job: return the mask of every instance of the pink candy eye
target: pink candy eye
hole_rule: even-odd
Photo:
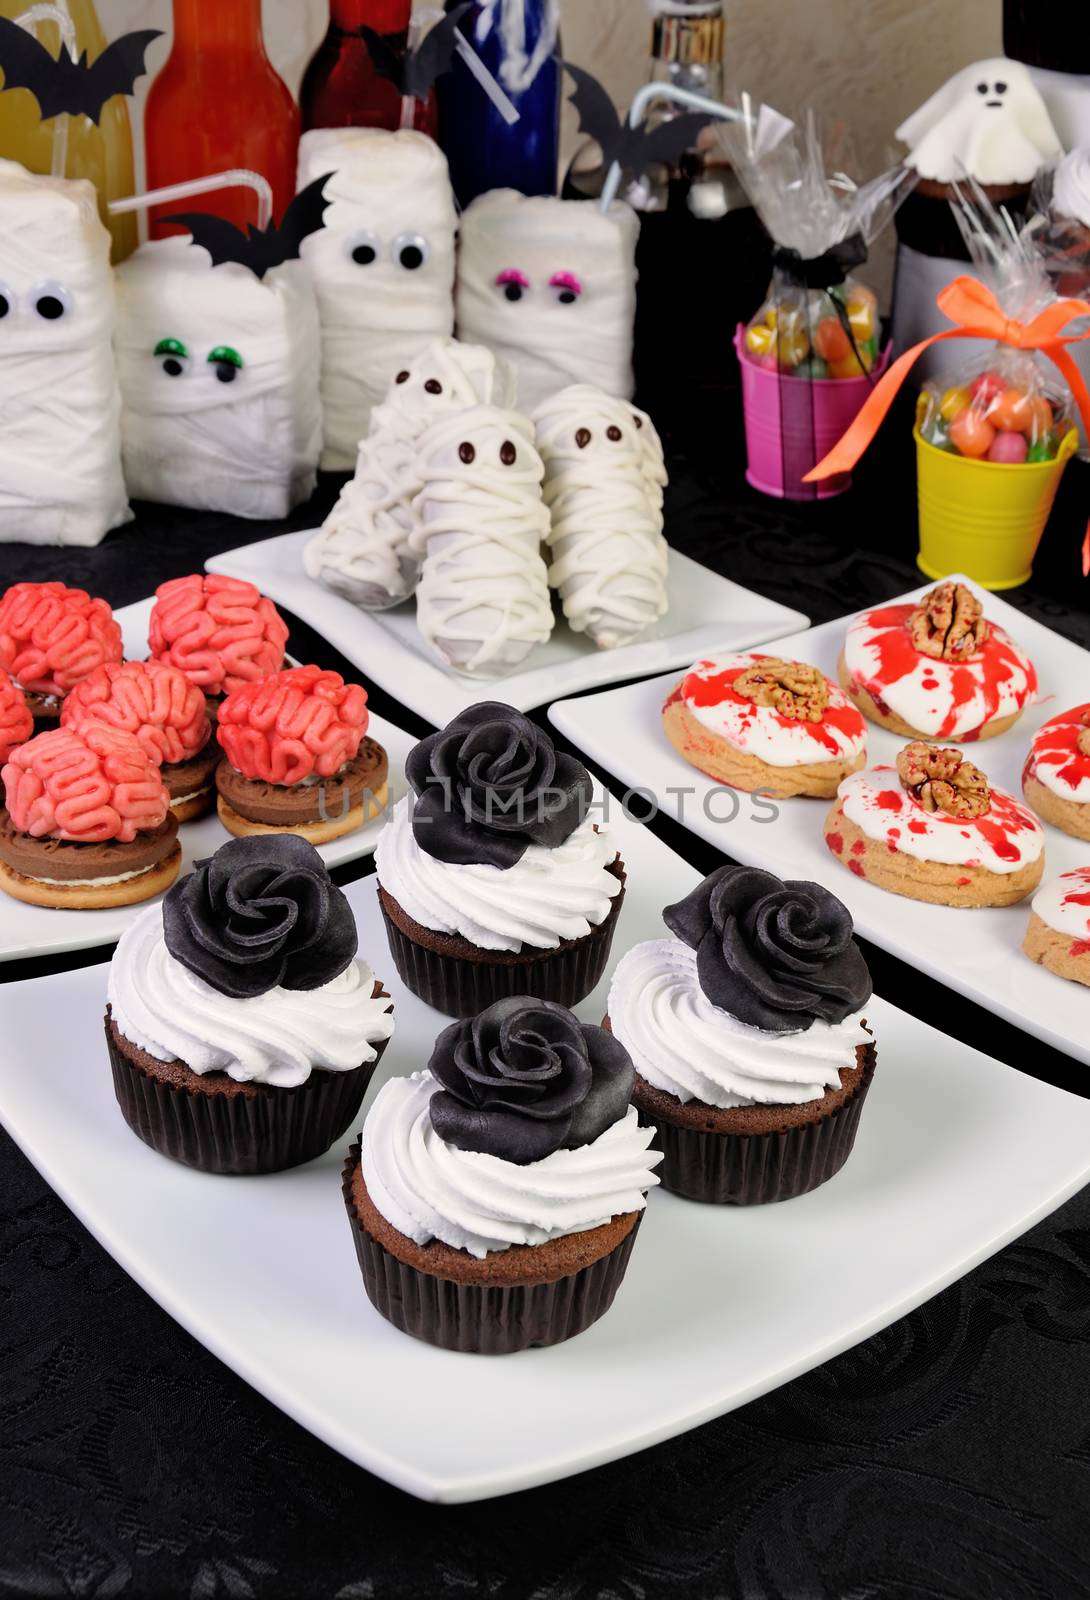
[[[554,292],[559,303],[567,305],[575,303],[580,297],[582,293],[582,285],[579,279],[571,272],[564,271],[554,274],[550,280],[550,287]]]
[[[530,288],[530,282],[527,276],[518,269],[505,269],[498,274],[495,280],[496,287],[502,290],[507,300],[516,304]]]

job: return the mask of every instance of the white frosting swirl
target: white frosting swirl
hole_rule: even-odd
[[[903,787],[895,767],[879,765],[844,778],[838,789],[840,812],[870,839],[882,841],[891,849],[920,860],[978,868],[1001,874],[1015,873],[1038,859],[1044,848],[1044,834],[1040,822],[1029,808],[993,786],[989,811],[975,818],[957,817],[941,811],[930,812]],[[826,839],[836,854],[836,832],[827,830]]]
[[[1084,867],[1061,875],[1048,881],[1038,890],[1031,903],[1032,911],[1052,929],[1081,943],[1086,942],[1090,949],[1090,867]]]
[[[686,1102],[694,1100],[719,1108],[806,1103],[823,1097],[828,1090],[840,1088],[840,1072],[855,1067],[857,1046],[870,1042],[861,1014],[834,1025],[816,1019],[808,1030],[787,1034],[770,1032],[745,1024],[707,999],[697,979],[697,952],[678,939],[665,938],[637,944],[619,963],[610,986],[608,1009],[612,1030],[628,1051],[639,1075],[656,1088]]]
[[[1090,229],[1090,145],[1083,145],[1070,151],[1057,165],[1054,175],[1052,199],[1052,209],[1058,215],[1071,218]]]
[[[376,1045],[392,1036],[394,1023],[389,1000],[373,998],[374,976],[366,962],[356,961],[324,987],[312,990],[275,988],[255,998],[237,999],[221,994],[171,956],[164,940],[161,905],[152,905],[125,931],[111,961],[107,998],[118,1029],[127,1040],[163,1062],[181,1061],[198,1075],[221,1070],[237,1081],[292,1088],[305,1082],[315,1068],[341,1073],[376,1059]]]
[[[444,1142],[430,1125],[429,1104],[439,1085],[426,1069],[406,1078],[391,1078],[378,1093],[363,1126],[361,1164],[368,1191],[379,1213],[397,1230],[420,1246],[437,1239],[480,1259],[514,1245],[535,1245],[604,1225],[614,1217],[644,1210],[647,1190],[659,1182],[652,1169],[663,1157],[648,1149],[656,1130],[640,1126],[634,1106],[587,1146],[558,1150],[538,1162],[520,1165],[486,1153],[465,1151]]]
[[[524,945],[540,949],[555,948],[562,940],[582,938],[608,918],[612,900],[621,890],[620,880],[607,869],[617,856],[617,848],[605,830],[597,831],[589,817],[556,849],[530,845],[515,866],[503,869],[487,864],[449,864],[429,856],[416,842],[412,828],[412,796],[405,796],[394,809],[379,839],[375,862],[380,883],[415,921],[432,931],[458,935],[484,950],[519,951]]]

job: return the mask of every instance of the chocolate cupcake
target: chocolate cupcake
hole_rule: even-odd
[[[453,1024],[439,1036],[427,1070],[388,1081],[376,1097],[344,1170],[343,1191],[366,1291],[378,1311],[402,1331],[444,1348],[495,1355],[560,1342],[586,1329],[609,1309],[624,1273],[659,1158],[629,1101],[634,1075],[628,1055],[616,1038],[551,1002],[520,996],[499,1001],[473,1020]]]
[[[380,900],[395,964],[406,986],[428,1003],[450,1016],[474,1016],[502,997],[530,994],[570,1007],[589,994],[604,972],[624,892],[625,868],[608,834],[591,821],[592,779],[579,761],[556,751],[548,735],[508,705],[482,702],[415,746],[405,767],[413,793],[397,805],[379,841],[376,858]]]
[[[158,1152],[206,1172],[252,1174],[287,1169],[320,1155],[343,1134],[356,1113],[393,1027],[392,1003],[366,962],[356,959],[357,933],[352,910],[311,845],[291,835],[230,841],[174,888],[161,906],[150,908],[124,933],[111,963],[105,1027],[117,1101],[132,1130]]]
[[[226,756],[216,771],[219,818],[234,836],[292,832],[315,844],[326,843],[358,829],[385,809],[388,799],[388,758],[382,746],[364,735],[368,722],[366,691],[359,685],[346,685],[338,673],[309,666],[288,669],[229,694],[219,708],[217,736]]]
[[[852,936],[852,920],[844,905],[816,883],[783,881],[756,868],[720,867],[684,900],[665,909],[664,920],[677,937],[640,943],[621,960],[611,984],[607,1024],[630,1052],[636,1071],[633,1101],[643,1121],[657,1126],[656,1141],[665,1152],[662,1186],[686,1198],[720,1204],[754,1204],[791,1198],[815,1188],[837,1173],[851,1152],[862,1107],[875,1067],[875,1047],[862,1012],[872,992],[868,968]]]
[[[94,669],[105,663],[120,663],[123,655],[122,632],[107,601],[57,582],[22,582],[8,588],[0,601],[0,669],[10,674],[22,691],[39,733],[57,726],[65,696]]]

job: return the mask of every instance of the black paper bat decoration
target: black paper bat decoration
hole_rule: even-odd
[[[399,51],[390,44],[387,38],[366,25],[362,29],[376,72],[393,83],[404,97],[422,100],[427,98],[436,80],[451,69],[456,45],[457,26],[464,14],[471,9],[471,0],[456,6],[431,28],[416,51]]]
[[[333,173],[327,173],[309,184],[294,197],[287,208],[280,224],[272,223],[264,231],[251,224],[247,232],[218,216],[202,212],[170,215],[162,220],[190,229],[193,243],[209,250],[213,266],[233,262],[247,266],[260,280],[271,269],[299,256],[303,239],[323,227],[324,214],[330,203],[324,196],[324,189]]]
[[[606,169],[615,162],[635,180],[643,175],[651,164],[657,161],[673,163],[692,147],[699,132],[713,119],[709,114],[694,112],[680,114],[649,130],[642,123],[633,127],[620,118],[609,94],[591,73],[564,60],[562,65],[574,81],[575,87],[570,98],[579,118],[579,130],[600,144]]]
[[[107,46],[92,64],[85,50],[77,61],[63,44],[55,59],[33,34],[7,18],[0,18],[0,66],[4,73],[3,90],[27,88],[37,101],[42,121],[60,114],[84,115],[98,125],[103,105],[116,94],[132,95],[136,80],[146,72],[145,55],[152,42],[162,36],[161,30],[148,30],[128,33]]]

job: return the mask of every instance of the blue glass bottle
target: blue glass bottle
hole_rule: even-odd
[[[506,53],[503,20],[509,10],[524,19],[524,54],[529,61],[555,13],[551,0],[475,0],[459,27],[520,112],[520,122],[508,125],[457,54],[451,71],[438,80],[440,142],[448,158],[454,190],[463,209],[478,195],[493,188],[514,188],[529,196],[557,193],[561,97],[561,70],[558,63],[559,45],[547,56],[530,85],[520,91],[511,87],[502,75]],[[456,0],[445,0],[445,10],[452,10]]]

